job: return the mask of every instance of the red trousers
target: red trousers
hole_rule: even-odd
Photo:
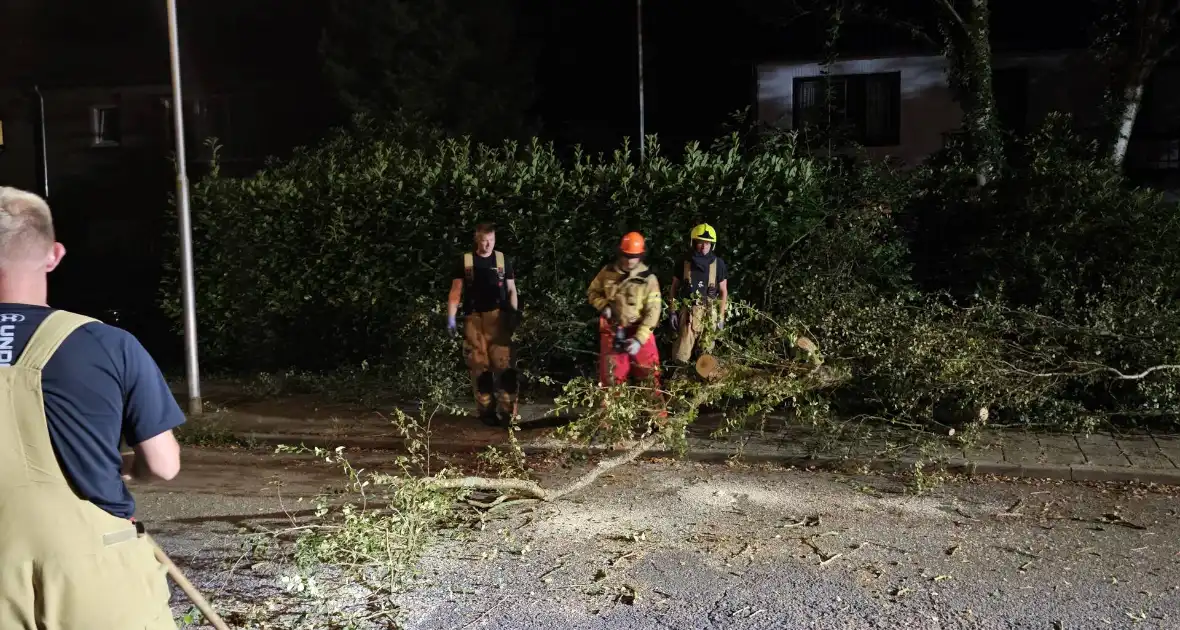
[[[633,357],[625,352],[615,352],[614,347],[614,331],[603,328],[600,333],[600,344],[599,379],[601,384],[605,386],[621,384],[628,381],[639,382],[653,376],[655,377],[654,386],[659,387],[658,368],[660,360],[654,334],[642,344],[638,354]],[[628,340],[635,334],[635,328],[626,329]]]

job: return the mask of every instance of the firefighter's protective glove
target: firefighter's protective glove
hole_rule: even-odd
[[[632,339],[627,340],[626,344],[625,349],[628,355],[635,356],[640,352],[642,345],[637,339],[632,338]]]
[[[521,322],[521,316],[520,311],[510,305],[508,305],[502,310],[501,315],[504,327],[507,331],[514,332],[518,329]]]
[[[669,314],[669,320],[670,326],[673,331],[678,331],[680,323],[679,318],[679,313],[674,311]]]
[[[448,316],[447,325],[447,329],[450,335],[453,336],[457,335],[457,322],[455,316]]]

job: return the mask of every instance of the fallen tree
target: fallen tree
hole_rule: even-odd
[[[797,403],[847,382],[848,369],[827,366],[816,344],[789,325],[740,302],[733,305],[726,332],[709,331],[702,342],[714,346],[703,363],[716,364],[716,369],[684,370],[644,383],[603,387],[592,378],[575,378],[565,384],[552,413],[559,415],[581,409],[571,423],[560,428],[557,436],[584,446],[628,444],[620,452],[602,460],[574,480],[550,489],[531,479],[519,477],[435,476],[428,484],[441,490],[480,490],[497,492],[501,495],[490,507],[526,500],[553,502],[588,487],[609,471],[632,462],[661,443],[670,450],[682,453],[687,444],[689,426],[698,418],[701,408],[725,404],[725,429],[733,430],[765,417],[792,402],[795,412],[806,407]],[[523,455],[517,450],[517,471],[524,472]]]

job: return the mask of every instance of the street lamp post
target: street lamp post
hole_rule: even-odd
[[[637,41],[638,63],[638,94],[639,116],[639,148],[641,161],[645,159],[645,117],[643,44],[642,0],[636,0],[637,20]]]
[[[47,136],[44,97],[38,85],[34,85],[32,91],[37,100],[35,116],[37,123],[35,131],[35,152],[37,163],[38,184],[44,199],[49,200],[49,182],[47,152]]]
[[[181,256],[182,288],[188,408],[190,414],[201,414],[203,409],[200,387],[195,300],[195,287],[192,248],[192,232],[186,158],[178,35],[176,0],[167,0],[167,10],[170,51],[172,87],[172,111],[174,119],[174,127],[177,179],[177,202]]]

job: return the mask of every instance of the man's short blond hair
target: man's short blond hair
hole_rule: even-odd
[[[36,194],[10,187],[0,187],[0,261],[17,261],[42,256],[55,241],[55,233],[50,209],[46,201]]]

